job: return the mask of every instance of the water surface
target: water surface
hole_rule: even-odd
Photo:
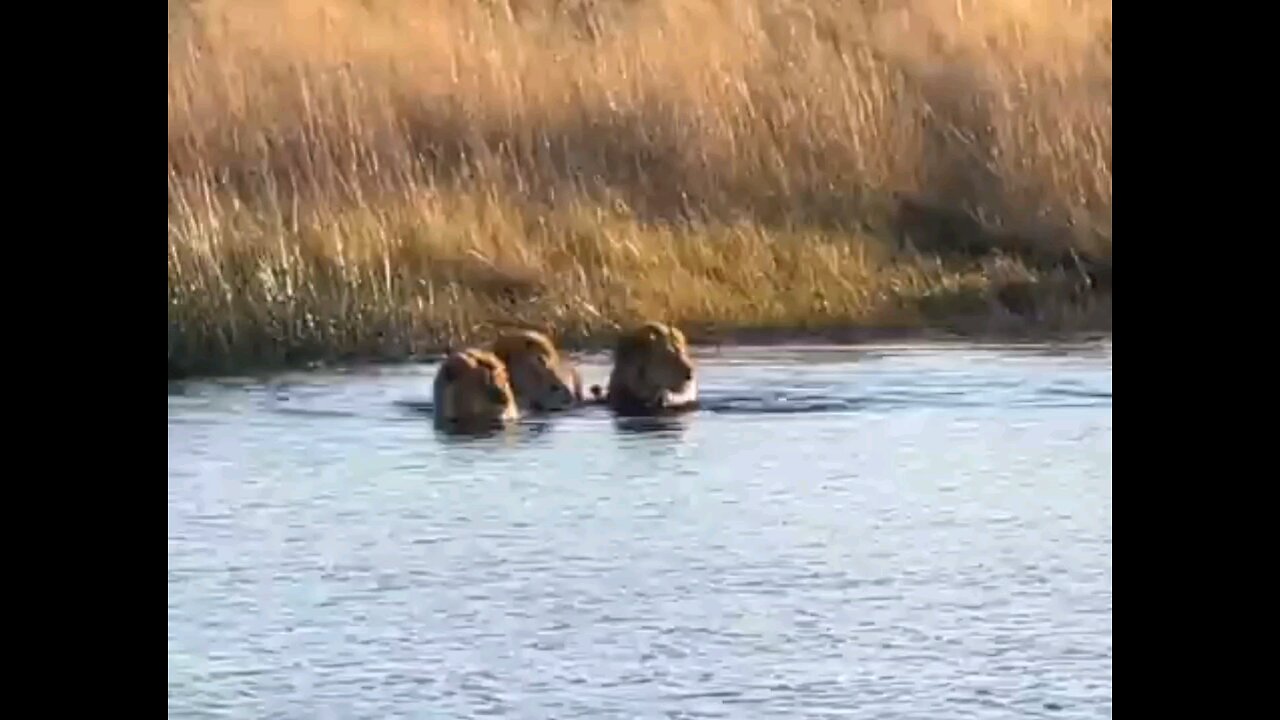
[[[910,718],[1111,717],[1111,352],[1110,343],[1083,347],[770,348],[704,352],[698,369],[707,409],[669,422],[620,421],[596,407],[484,438],[443,437],[405,403],[429,399],[432,366],[170,385],[168,404],[168,676],[170,717],[289,718],[475,717],[552,718],[803,717]],[[582,368],[588,382],[604,382],[606,360],[592,356]]]

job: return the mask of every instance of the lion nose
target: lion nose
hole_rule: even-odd
[[[693,369],[686,365],[683,369],[683,373],[682,377],[685,382],[692,380],[693,376]]]
[[[493,403],[505,405],[507,401],[507,397],[502,388],[496,387],[491,387],[489,390],[489,397]]]

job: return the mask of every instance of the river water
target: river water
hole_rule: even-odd
[[[1112,354],[1109,342],[1076,346],[723,349],[698,355],[704,410],[662,422],[613,419],[603,408],[589,408],[485,437],[442,437],[414,404],[429,399],[433,365],[170,384],[168,400],[168,708],[173,718],[698,718],[1109,718],[1112,714]],[[604,383],[607,358],[583,357],[585,379]]]

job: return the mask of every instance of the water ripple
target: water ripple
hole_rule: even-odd
[[[893,348],[865,352],[783,349],[701,356],[705,408],[681,419],[614,419],[602,408],[588,408],[490,437],[456,440],[435,434],[410,402],[429,393],[431,367],[192,385],[169,397],[168,713],[182,717],[298,717],[899,718],[1111,717],[1111,383],[1109,351]],[[587,382],[601,381],[608,367],[599,359],[583,364]]]

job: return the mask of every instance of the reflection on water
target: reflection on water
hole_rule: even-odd
[[[650,417],[628,417],[618,416],[612,418],[613,425],[618,432],[651,435],[659,437],[682,438],[692,418],[691,414],[669,414]]]
[[[429,418],[431,366],[169,385],[169,710],[176,717],[770,717],[1111,717],[1111,352],[1108,344],[1070,348],[772,348],[701,356],[702,410],[658,418],[614,418],[600,407],[536,418],[485,437],[437,433]],[[608,370],[601,358],[587,358],[584,381],[600,382]]]

